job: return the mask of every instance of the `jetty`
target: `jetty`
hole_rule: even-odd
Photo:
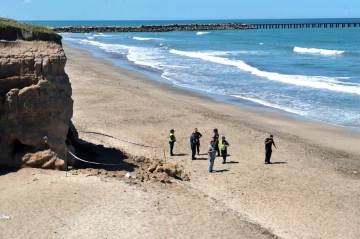
[[[135,27],[117,26],[96,26],[98,27],[91,26],[77,26],[61,27],[57,27],[49,28],[56,32],[71,33],[80,33],[103,32],[160,32],[183,31],[198,31],[221,30],[245,30],[254,29],[254,27],[248,24],[228,23],[222,24],[182,24],[160,25],[149,25],[147,26],[143,25]]]

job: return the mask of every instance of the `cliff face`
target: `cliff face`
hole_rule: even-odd
[[[65,143],[70,121],[72,117],[73,103],[71,97],[72,91],[68,76],[65,72],[66,57],[61,44],[58,40],[54,41],[45,41],[33,39],[26,41],[7,37],[13,33],[0,35],[0,150],[0,167],[19,167],[24,166],[46,168],[53,168],[64,169]],[[5,35],[7,39],[1,38]]]

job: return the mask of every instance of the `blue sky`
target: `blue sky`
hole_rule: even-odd
[[[0,0],[0,16],[8,17],[18,20],[174,20],[189,19],[193,20],[200,19],[237,19],[300,18],[339,18],[348,17],[353,18],[360,17],[360,0],[249,0],[245,1],[239,0]]]

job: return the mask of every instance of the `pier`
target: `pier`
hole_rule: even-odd
[[[355,22],[352,22],[348,23],[304,23],[284,24],[248,24],[252,26],[252,29],[285,29],[308,28],[345,28],[356,27],[360,27],[360,23]]]

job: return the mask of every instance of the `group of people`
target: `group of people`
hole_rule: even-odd
[[[214,135],[210,142],[210,144],[208,147],[208,155],[210,164],[209,165],[209,172],[213,172],[213,167],[216,155],[216,152],[218,157],[222,156],[224,165],[226,162],[227,153],[227,149],[230,145],[226,140],[225,136],[222,136],[221,140],[219,137],[218,129],[213,129]],[[192,160],[196,160],[196,152],[199,156],[200,154],[200,139],[202,135],[198,130],[196,127],[190,137],[191,158]],[[174,155],[173,151],[175,142],[176,142],[175,132],[172,128],[172,130],[170,130],[169,140],[170,148],[170,155],[174,157]]]
[[[213,172],[213,168],[215,160],[217,154],[218,157],[222,156],[223,160],[221,163],[226,164],[227,153],[227,149],[230,145],[224,136],[220,137],[217,129],[213,129],[214,135],[210,142],[210,145],[208,146],[209,172]],[[200,139],[203,135],[195,127],[194,131],[190,137],[190,146],[192,154],[192,160],[196,160],[196,153],[200,156]],[[273,135],[271,135],[265,139],[265,164],[271,164],[270,160],[272,152],[272,144],[276,148],[275,141],[274,143]],[[170,151],[170,156],[174,156],[173,149],[174,149],[174,145],[176,141],[175,133],[174,129],[171,128],[169,137]]]

